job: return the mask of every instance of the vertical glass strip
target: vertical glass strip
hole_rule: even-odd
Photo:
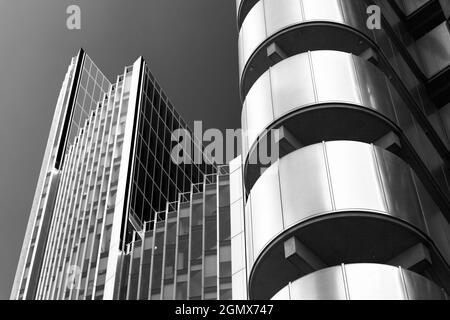
[[[188,263],[189,251],[189,241],[190,219],[190,202],[183,202],[179,204],[179,212],[178,235],[178,244],[176,262],[176,289],[175,300],[187,300]],[[182,199],[181,194],[180,196],[180,202]]]
[[[165,245],[165,253],[163,275],[163,292],[162,296],[163,300],[169,300],[173,299],[174,293],[174,280],[175,258],[175,254],[177,235],[177,210],[173,211],[173,210],[172,206],[176,206],[177,203],[169,203],[169,209],[172,209],[167,216],[167,223],[165,235],[166,236]]]
[[[216,184],[208,184],[205,188],[204,217],[204,228],[205,232],[204,237],[204,256],[203,279],[203,300],[212,300],[218,298],[217,293],[217,189]]]
[[[139,272],[141,263],[142,250],[141,252],[142,240],[140,239],[137,240],[132,243],[133,249],[131,257],[131,261],[130,274],[128,289],[127,300],[137,300],[137,292],[139,276]],[[139,235],[135,234],[135,237],[139,237]]]
[[[145,230],[144,237],[143,256],[141,262],[141,275],[139,295],[139,299],[143,300],[147,300],[149,295],[150,277],[151,265],[153,246],[153,230],[147,230],[153,222],[145,223],[144,230]]]
[[[118,298],[121,300],[125,300],[127,297],[128,288],[129,280],[129,274],[131,258],[131,255],[128,250],[129,246],[126,249],[126,251],[122,256],[120,279]]]
[[[156,219],[158,219],[155,226],[155,243],[153,251],[152,273],[152,277],[150,297],[151,300],[161,300],[161,289],[162,269],[162,265],[164,246],[165,219],[156,214]],[[164,212],[160,212],[159,214],[164,215]]]
[[[193,194],[192,195],[191,208],[192,212],[191,216],[190,249],[190,259],[189,282],[189,300],[200,300],[202,295],[202,271],[203,231],[203,192],[198,192]]]
[[[219,299],[224,300],[228,300],[232,298],[231,281],[231,238],[230,217],[229,194],[229,176],[222,176],[218,175],[219,191],[219,199],[221,200],[219,204],[219,214],[218,212],[220,230],[219,228]]]

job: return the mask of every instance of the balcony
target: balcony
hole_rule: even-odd
[[[423,181],[430,180],[429,184],[437,183],[443,190],[447,190],[443,170],[445,164],[427,139],[426,134],[411,115],[407,105],[385,75],[372,64],[361,58],[348,53],[333,51],[315,51],[296,55],[286,59],[272,67],[261,76],[249,92],[245,101],[242,114],[243,137],[243,156],[245,160],[245,176],[246,190],[249,191],[260,176],[261,165],[249,165],[249,159],[257,158],[259,144],[270,130],[283,127],[295,141],[293,149],[329,140],[351,140],[377,144],[387,149],[391,149],[408,161],[421,176]],[[418,166],[412,159],[417,156],[422,162]],[[436,182],[427,176],[426,170],[432,173]]]
[[[412,267],[394,258],[418,246],[422,247],[428,257],[419,270],[427,274],[441,286],[450,288],[448,264],[441,256],[450,257],[449,225],[421,182],[407,164],[392,153],[373,145],[350,141],[334,141],[304,147],[282,158],[264,172],[251,190],[245,209],[246,230],[250,230],[247,241],[248,264],[251,269],[249,281],[250,297],[256,299],[268,299],[291,281],[314,271],[343,263],[378,263],[400,265],[406,268]],[[307,256],[315,256],[316,264],[311,264],[311,268],[299,268],[286,258],[285,243],[295,237],[308,251]]]

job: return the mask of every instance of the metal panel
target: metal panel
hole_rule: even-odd
[[[254,253],[253,234],[252,206],[251,204],[252,202],[252,197],[251,193],[250,193],[246,201],[244,209],[245,224],[246,236],[247,259],[247,265],[249,269],[255,261]]]
[[[412,178],[412,173],[411,169],[399,162],[396,156],[381,149],[374,149],[378,166],[379,166],[380,174],[383,185],[383,189],[385,193],[389,212],[402,219],[411,222],[425,233],[427,232],[414,182]]]
[[[235,186],[232,188],[230,188],[230,202],[233,203],[237,201],[242,198],[242,172],[243,171],[239,170],[230,175],[230,185]],[[241,187],[236,187],[239,186]]]
[[[407,297],[405,293],[400,273],[398,269],[390,266],[367,264],[359,264],[357,265],[346,265],[345,270],[349,294],[349,298],[353,300],[405,300]]]
[[[257,137],[264,129],[267,125],[273,121],[274,115],[272,101],[271,74],[268,72],[261,77],[254,85],[247,95],[243,111],[243,115],[245,115],[246,125],[243,129],[245,134],[244,137],[248,142],[247,143],[248,147],[251,147],[251,142],[255,141]]]
[[[248,15],[245,20],[242,27],[242,32],[240,36],[243,40],[242,39],[243,54],[240,59],[241,63],[241,72],[244,64],[250,57],[250,56],[260,43],[266,38],[265,19],[264,4],[261,0],[252,10]]]
[[[232,299],[235,300],[246,300],[247,298],[246,281],[247,281],[246,277],[246,273],[245,270],[242,270],[232,275]]]
[[[406,293],[409,300],[441,300],[446,299],[443,290],[439,288],[436,284],[430,281],[424,277],[415,273],[405,270],[401,269],[402,276],[405,284]]]
[[[396,121],[393,102],[391,97],[388,93],[391,86],[384,74],[378,71],[375,66],[371,65],[364,60],[353,56],[353,62],[356,70],[358,81],[358,89],[359,89],[363,105],[369,106],[381,114],[385,115],[389,119]]]
[[[302,2],[305,20],[314,20],[318,19],[323,20],[327,20],[337,22],[344,22],[344,18],[341,9],[340,4],[340,0],[303,0]]]
[[[298,15],[301,10],[301,6],[300,1],[296,0],[283,0],[283,5],[280,5],[279,1],[270,1],[264,2],[264,7],[266,14],[266,28],[268,34],[272,34],[281,29],[285,27],[298,22]]]
[[[286,229],[294,224],[313,215],[333,210],[332,200],[330,190],[327,173],[327,167],[322,143],[308,147],[300,154],[292,153],[281,160],[282,163],[279,168],[283,211],[283,217]],[[294,176],[302,177],[301,179],[291,178]]]
[[[372,147],[367,144],[352,142],[341,141],[337,143],[326,143],[326,150],[335,205],[337,210],[350,209],[361,209],[385,212],[387,211],[379,179],[376,165],[373,158]]]
[[[232,268],[231,269],[231,273],[234,274],[242,270],[246,271],[245,270],[246,265],[245,264],[245,250],[243,250],[245,246],[244,234],[242,233],[241,233],[231,238],[231,264]]]
[[[311,57],[315,83],[316,83],[318,100],[321,101],[343,101],[358,104],[362,103],[353,62],[350,58],[350,54],[339,52],[335,52],[331,54],[327,51],[316,51],[311,53]]]
[[[268,241],[283,230],[283,215],[280,191],[278,168],[278,161],[266,170],[252,190],[252,199],[251,203],[252,209],[252,226],[253,246],[255,254],[257,254],[264,248]]]
[[[312,274],[290,284],[290,299],[295,300],[345,300],[347,296],[347,288],[344,279],[343,270],[339,267],[332,268],[329,268],[315,272]]]
[[[233,237],[240,233],[244,232],[244,216],[243,199],[241,198],[242,199],[236,201],[230,205],[231,235],[231,237]]]
[[[311,70],[309,55],[306,54],[286,59],[287,61],[276,66],[271,74],[271,86],[269,85],[264,88],[267,92],[265,94],[270,94],[270,88],[273,98],[273,106],[275,119],[293,110],[293,108],[310,104],[316,101],[313,83],[313,77]],[[259,82],[264,80],[259,80],[254,84],[260,86]],[[264,111],[265,104],[259,107]],[[247,102],[253,107],[253,101]],[[249,113],[253,114],[252,110],[248,110]],[[265,126],[269,123],[266,121]]]

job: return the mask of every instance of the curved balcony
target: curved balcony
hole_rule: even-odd
[[[245,161],[245,177],[246,189],[250,191],[260,174],[260,165],[250,166],[248,160],[258,158],[258,144],[271,129],[285,127],[296,140],[298,145],[303,146],[329,140],[352,140],[376,144],[392,132],[407,140],[408,152],[417,152],[422,158],[428,170],[441,180],[443,162],[427,143],[425,133],[411,114],[405,102],[386,76],[372,64],[361,58],[348,53],[333,51],[314,51],[296,55],[286,59],[267,70],[258,80],[250,90],[243,105],[242,117],[243,137],[243,157]]]
[[[433,272],[450,284],[448,267],[442,256],[450,257],[449,226],[420,181],[406,163],[392,153],[373,145],[350,141],[334,141],[304,147],[282,158],[265,171],[251,190],[245,209],[246,221],[249,232],[248,244],[249,266],[251,270],[249,282],[250,298],[268,299],[284,286],[305,274],[285,258],[285,242],[295,237],[320,259],[324,267],[344,263],[386,263],[401,253],[420,243],[430,249]]]
[[[395,34],[388,25],[382,21],[382,29],[369,29],[367,25],[369,1],[356,0],[262,0],[253,6],[242,25],[239,35],[239,60],[241,80],[241,95],[243,100],[252,85],[268,67],[287,57],[310,50],[334,50],[348,52],[358,55],[368,52],[368,49],[374,49],[374,59],[380,61],[379,65],[388,75],[394,71],[385,64],[389,64],[404,77],[412,78],[405,82],[412,94],[420,78],[420,68],[410,54],[400,55],[396,48],[397,41],[408,47],[412,47],[408,40],[402,38],[401,34]],[[270,48],[274,43],[280,50],[273,54]],[[414,57],[418,54],[411,48]]]
[[[275,300],[447,300],[446,293],[434,283],[426,278],[418,274],[402,268],[378,264],[349,264],[347,265],[335,266],[318,271],[301,278],[291,283],[276,294],[272,299]]]
[[[410,125],[411,118],[406,106],[388,80],[378,69],[366,61],[351,54],[335,51],[314,51],[306,53],[299,54],[284,60],[272,67],[261,76],[249,92],[243,105],[242,120],[245,139],[243,157],[246,158],[249,150],[266,129],[270,129],[272,124],[290,113],[315,105],[332,104],[343,104],[356,106],[363,111],[371,111],[396,124]],[[321,132],[326,129],[329,125],[321,125]],[[308,127],[308,132],[312,129]]]
[[[267,48],[275,38],[277,43],[287,56],[302,52],[326,49],[336,50],[360,54],[372,45],[371,40],[376,39],[374,31],[368,29],[366,25],[367,15],[367,5],[361,0],[354,1],[326,0],[261,0],[253,6],[242,25],[239,36],[240,73],[242,78],[242,85],[243,97],[254,82],[272,63],[267,56]]]

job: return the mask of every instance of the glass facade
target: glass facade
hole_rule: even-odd
[[[104,94],[108,92],[111,85],[109,81],[91,59],[87,54],[84,58],[78,90],[72,117],[68,141],[68,144],[72,144],[75,137],[83,127],[86,119],[90,116],[91,112],[96,109],[98,102],[102,100]]]
[[[134,165],[130,201],[130,218],[138,225],[142,225],[146,221],[154,220],[151,214],[165,209],[167,202],[176,201],[178,193],[189,190],[192,183],[196,183],[202,180],[204,174],[212,173],[214,169],[213,164],[194,164],[193,159],[189,159],[191,163],[183,163],[179,165],[172,161],[171,154],[172,148],[177,142],[172,140],[172,133],[178,129],[188,129],[187,125],[173,107],[146,65],[143,72],[140,108],[138,114],[137,131],[134,158]],[[192,139],[184,143],[191,143],[191,150],[197,150],[202,151],[198,141]]]
[[[179,194],[178,201],[167,203],[165,210],[155,213],[154,220],[146,222],[144,230],[133,233],[133,241],[128,244],[121,261],[122,279],[129,279],[121,282],[120,291],[116,294],[118,299],[145,299],[157,300],[188,299],[193,300],[232,299],[231,263],[230,214],[229,198],[230,194],[229,173],[229,166],[220,166],[215,174],[205,175],[202,183],[191,185],[191,191]]]

